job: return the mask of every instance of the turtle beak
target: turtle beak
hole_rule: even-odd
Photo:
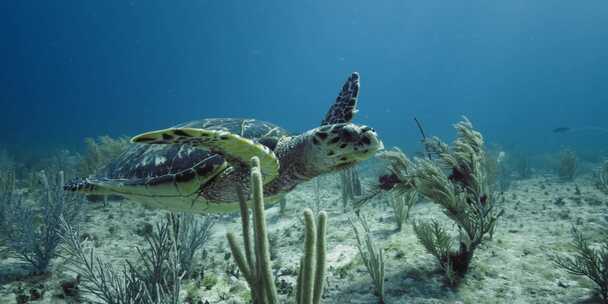
[[[371,149],[380,150],[384,149],[384,146],[381,140],[379,139],[377,134],[374,129],[367,126],[362,126],[361,130],[362,132],[362,137],[367,138],[364,140],[368,141],[368,144]]]

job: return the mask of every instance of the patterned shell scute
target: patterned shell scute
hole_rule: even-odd
[[[134,184],[138,184],[144,179],[150,186],[172,181],[174,174],[177,181],[190,179],[194,177],[194,171],[199,177],[214,173],[215,169],[225,163],[223,156],[199,148],[195,148],[187,145],[162,145],[132,144],[132,146],[116,160],[101,171],[102,178],[109,179],[121,179],[131,180]],[[253,140],[265,145],[274,150],[274,146],[279,138],[288,135],[287,131],[273,124],[253,119],[223,118],[217,118],[189,122],[175,126],[227,131]]]

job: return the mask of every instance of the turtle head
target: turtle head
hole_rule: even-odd
[[[316,175],[348,168],[356,164],[373,156],[377,151],[383,147],[382,143],[373,129],[366,126],[361,126],[350,123],[339,123],[341,124],[326,125],[311,130],[305,133],[306,148],[305,158],[307,171],[312,172]]]
[[[352,120],[357,112],[357,103],[360,85],[360,78],[358,73],[354,72],[348,77],[336,99],[327,112],[319,127],[308,131],[298,136],[282,138],[275,147],[274,152],[279,157],[281,176],[276,182],[283,189],[292,189],[297,184],[322,174],[332,172],[351,167],[373,156],[376,152],[384,147],[373,129],[366,126],[353,124]]]

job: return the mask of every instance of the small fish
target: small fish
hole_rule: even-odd
[[[571,130],[571,128],[567,127],[560,127],[553,129],[552,132],[555,133],[565,133]]]

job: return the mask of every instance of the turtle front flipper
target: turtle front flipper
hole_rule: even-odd
[[[194,128],[172,128],[168,129],[149,132],[136,136],[130,140],[134,143],[157,144],[180,144],[189,145],[202,148],[221,155],[230,163],[234,166],[241,167],[249,167],[251,158],[256,155],[260,160],[264,183],[271,181],[278,175],[279,166],[279,162],[273,151],[261,144],[256,143],[251,140],[229,132],[217,130],[213,130]]]
[[[351,122],[357,112],[357,101],[360,85],[358,72],[353,72],[344,84],[336,100],[327,113],[324,119],[321,123],[321,126],[333,124],[346,123]]]

